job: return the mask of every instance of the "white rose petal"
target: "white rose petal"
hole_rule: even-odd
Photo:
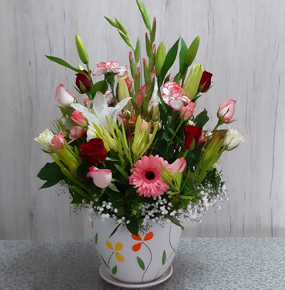
[[[240,143],[245,141],[245,139],[243,135],[242,135],[236,130],[229,127],[226,134],[225,138],[223,142],[223,145],[227,147],[227,150],[229,150],[239,145]]]
[[[54,134],[49,130],[47,129],[43,131],[38,137],[34,138],[35,141],[42,145],[43,149],[47,151],[50,151],[51,149],[51,140],[54,136]]]

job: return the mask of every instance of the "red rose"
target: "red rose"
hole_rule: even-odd
[[[81,156],[86,160],[93,164],[96,164],[100,162],[98,161],[103,161],[105,160],[107,156],[107,152],[104,146],[104,143],[102,139],[95,138],[88,140],[88,143],[85,143],[80,146],[82,152]]]
[[[201,127],[197,127],[189,125],[188,124],[185,128],[185,147],[186,149],[190,149],[191,144],[194,138],[195,142],[195,148],[197,144],[198,146],[199,138],[200,138],[202,133],[202,129]]]
[[[201,78],[199,86],[200,88],[202,85],[201,91],[202,93],[206,92],[209,88],[211,84],[212,73],[210,73],[206,71],[204,71]]]
[[[80,91],[81,93],[85,93],[89,91],[90,91],[91,86],[91,82],[90,81],[86,75],[81,73],[77,73],[76,76],[76,85]],[[84,71],[88,76],[88,73],[85,69]],[[81,85],[80,83],[81,81]],[[82,86],[83,84],[83,88]]]

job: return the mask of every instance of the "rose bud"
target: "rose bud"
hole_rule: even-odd
[[[74,126],[70,128],[70,131],[69,138],[73,140],[78,139],[84,136],[85,134],[85,130],[82,128],[78,126]]]
[[[65,143],[65,137],[64,139],[65,134],[64,132],[60,132],[59,135],[53,135],[55,136],[51,139],[51,143],[54,148],[59,150],[60,149],[62,148],[64,143]]]
[[[55,100],[58,101],[61,106],[64,107],[70,106],[74,101],[75,95],[69,91],[65,89],[64,85],[60,84],[56,89]]]
[[[181,172],[182,174],[186,167],[186,161],[184,157],[180,157],[182,158],[175,159],[177,160],[171,164],[170,163],[172,173],[176,176],[177,175],[177,171]]]
[[[203,93],[205,93],[209,88],[211,84],[211,79],[213,74],[206,71],[204,71],[201,78],[199,86],[199,91]]]
[[[238,146],[240,143],[245,141],[245,140],[244,136],[240,134],[237,130],[230,128],[229,128],[226,133],[226,135],[223,142],[223,145],[226,146],[226,150],[230,150]]]
[[[75,122],[80,125],[85,126],[87,125],[87,121],[83,113],[78,111],[79,110],[75,110],[72,114],[72,116],[70,118]]]
[[[38,137],[34,138],[35,141],[42,145],[43,149],[47,151],[50,151],[51,149],[51,141],[54,136],[54,135],[50,130],[46,129],[41,133],[40,134]]]
[[[197,127],[189,125],[188,124],[185,128],[185,147],[186,149],[190,149],[191,145],[194,139],[195,143],[195,147],[197,146],[202,133],[202,129],[201,127]]]
[[[230,99],[224,103],[219,109],[217,114],[218,118],[224,122],[224,123],[228,123],[231,122],[233,116],[235,111],[235,105],[236,101],[232,99]]]
[[[86,74],[81,73],[77,73],[76,76],[76,85],[81,93],[83,94],[89,91],[90,91],[91,85],[91,83],[88,77],[87,78],[88,72],[86,70],[82,71]]]
[[[90,170],[87,174],[87,178],[93,178],[93,181],[96,186],[100,188],[105,188],[110,185],[110,184],[112,180],[112,171],[108,169],[99,169],[94,166],[93,166],[89,168]]]
[[[187,120],[193,115],[195,106],[196,106],[196,103],[190,102],[186,105],[188,106],[183,106],[180,111],[180,115],[185,121]]]

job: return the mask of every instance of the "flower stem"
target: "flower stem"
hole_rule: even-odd
[[[144,276],[150,265],[152,260],[152,253],[149,247],[143,242],[141,243],[143,244],[147,247],[149,251],[151,256],[150,261],[145,271],[144,272],[143,276],[142,277],[142,281],[143,283]]]

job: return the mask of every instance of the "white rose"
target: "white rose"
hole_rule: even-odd
[[[225,138],[223,142],[223,146],[226,146],[228,151],[229,150],[232,149],[240,144],[240,143],[245,141],[245,139],[243,135],[242,135],[236,130],[229,127],[226,134]]]
[[[54,136],[54,135],[50,130],[46,129],[36,138],[34,138],[35,141],[42,145],[43,149],[47,151],[51,151],[51,140]]]

